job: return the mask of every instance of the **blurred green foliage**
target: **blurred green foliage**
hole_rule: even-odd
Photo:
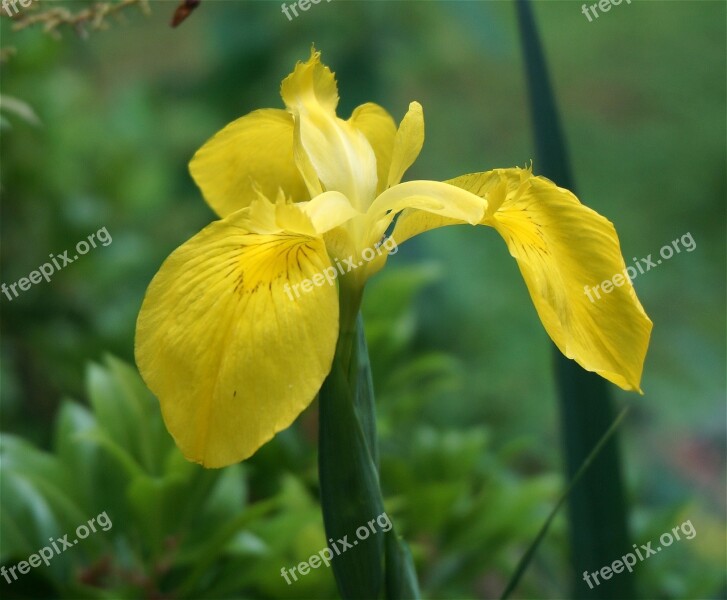
[[[158,409],[128,365],[107,357],[103,365],[85,367],[108,352],[132,362],[134,322],[147,284],[168,253],[214,218],[185,170],[192,153],[224,124],[255,108],[279,106],[278,83],[315,43],[338,75],[343,116],[362,101],[377,101],[399,119],[414,98],[424,105],[428,141],[407,178],[443,179],[467,172],[524,164],[534,156],[512,6],[503,2],[350,2],[334,0],[287,21],[276,2],[204,2],[176,31],[167,27],[175,3],[153,2],[148,19],[136,13],[83,40],[69,30],[57,41],[36,28],[14,33],[9,19],[0,19],[0,46],[17,48],[0,73],[2,282],[12,283],[105,225],[114,243],[93,251],[10,302],[1,295],[0,404],[3,420],[1,559],[9,566],[106,509],[115,524],[10,586],[9,597],[94,597],[102,591],[77,588],[79,576],[101,566],[112,597],[146,597],[134,573],[166,591],[179,590],[198,564],[205,567],[178,597],[334,598],[333,576],[319,569],[289,588],[279,572],[325,544],[317,499],[315,406],[242,467],[209,473],[182,462],[161,425]],[[725,135],[726,5],[721,2],[634,2],[588,23],[576,2],[535,3],[582,200],[615,222],[626,259],[645,256],[689,231],[698,246],[634,280],[636,289],[655,326],[640,397],[624,430],[625,465],[634,512],[632,537],[640,544],[690,518],[698,534],[638,566],[641,597],[698,598],[723,596],[725,553]],[[378,402],[382,478],[388,510],[413,551],[426,597],[491,598],[498,594],[561,487],[550,347],[512,259],[494,231],[450,227],[408,242],[367,289],[364,309]],[[558,520],[519,591],[523,597],[561,597],[570,573],[564,525]]]
[[[52,559],[50,567],[36,569],[11,584],[0,581],[5,596],[16,598],[331,598],[336,596],[332,573],[321,567],[289,586],[280,575],[280,568],[295,566],[326,546],[316,487],[314,438],[302,431],[288,430],[277,448],[266,448],[247,463],[220,470],[206,470],[184,460],[164,428],[159,408],[134,369],[110,355],[102,363],[87,366],[86,391],[91,407],[66,399],[58,411],[51,450],[44,452],[16,435],[4,434],[0,445],[0,478],[3,507],[0,513],[0,562],[9,567],[46,546],[48,538],[60,538],[104,510],[114,525],[107,531],[99,531]],[[523,448],[515,446],[493,453],[485,427],[454,432],[419,426],[405,439],[391,433],[383,437],[391,449],[383,458],[384,478],[397,490],[386,503],[409,537],[428,592],[459,598],[484,566],[491,572],[493,594],[506,577],[516,553],[534,534],[557,489],[557,478],[546,474],[525,479],[507,466]],[[418,371],[435,384],[441,379],[441,356],[420,357]],[[425,278],[403,274],[392,287],[383,285],[378,292],[389,297],[396,287],[409,296]],[[402,303],[400,309],[389,313],[387,331],[401,331],[409,309]],[[402,432],[412,415],[399,412],[383,418]],[[552,553],[563,555],[560,535]],[[392,359],[402,363],[401,353],[392,353]],[[379,342],[391,347],[389,338]]]
[[[281,588],[278,563],[302,559],[309,544],[326,542],[320,528],[310,526],[318,514],[317,502],[299,481],[280,473],[277,492],[268,499],[251,504],[247,477],[241,465],[223,470],[206,470],[185,460],[165,431],[156,402],[133,369],[109,355],[102,365],[88,366],[87,385],[92,410],[72,401],[64,401],[58,414],[52,453],[43,452],[17,437],[5,434],[2,441],[2,563],[11,565],[47,545],[48,538],[58,538],[86,522],[88,517],[105,511],[113,525],[107,532],[100,531],[53,558],[50,566],[21,578],[4,592],[15,597],[111,598],[145,598],[171,594],[180,598],[225,597],[247,585],[258,595],[277,595]],[[328,579],[318,572],[300,584],[299,593],[309,594],[321,583],[330,590]]]

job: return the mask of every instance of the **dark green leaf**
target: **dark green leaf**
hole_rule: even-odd
[[[630,547],[627,528],[627,510],[624,497],[617,441],[614,436],[568,498],[574,579],[572,583],[574,592],[593,598],[617,598],[626,600],[634,597],[633,576],[627,573],[614,577],[591,590],[581,581],[582,571],[598,569]],[[535,136],[537,164],[534,170],[566,188],[574,189],[562,128],[530,2],[526,0],[516,2],[529,89]],[[613,420],[613,410],[607,383],[597,375],[583,371],[579,366],[556,350],[557,376],[560,392],[562,426],[566,456],[566,473],[570,481]]]

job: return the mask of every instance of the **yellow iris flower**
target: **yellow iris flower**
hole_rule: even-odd
[[[138,318],[135,353],[143,379],[159,399],[167,427],[187,459],[215,468],[245,459],[292,422],[312,402],[331,368],[339,332],[339,287],[362,289],[366,279],[386,264],[387,251],[422,232],[449,224],[491,225],[500,233],[518,264],[542,324],[563,354],[626,390],[638,390],[652,324],[628,281],[594,303],[585,296],[584,289],[625,270],[614,226],[567,191],[523,168],[501,169],[462,176],[448,181],[400,181],[423,147],[424,129],[422,107],[414,101],[398,128],[386,110],[371,102],[358,107],[347,121],[336,116],[338,97],[335,77],[315,51],[282,82],[281,93],[286,109],[259,109],[225,126],[194,155],[189,168],[206,201],[220,217],[172,253],[151,282]],[[352,270],[339,268],[350,257],[371,256],[376,248],[375,257]],[[321,284],[321,274],[337,269],[344,272],[337,285]],[[398,215],[389,237],[385,235]]]

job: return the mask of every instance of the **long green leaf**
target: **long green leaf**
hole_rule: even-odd
[[[613,436],[594,460],[589,470],[571,492],[568,501],[572,560],[574,572],[573,593],[576,597],[629,599],[634,597],[632,574],[624,573],[590,589],[582,580],[583,571],[592,572],[608,564],[630,547],[627,526],[627,515],[616,435]],[[592,373],[588,373],[556,351],[556,372],[560,396],[561,420],[565,447],[567,479],[571,480],[585,459],[612,422],[614,413],[608,387],[604,380]],[[537,165],[536,170],[563,187],[574,189],[565,143],[542,49],[530,2],[526,0],[517,0],[516,4],[530,95],[530,100],[535,136]]]

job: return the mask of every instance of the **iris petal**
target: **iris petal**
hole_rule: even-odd
[[[367,103],[355,108],[349,121],[353,126],[365,135],[375,154],[377,169],[377,186],[376,195],[380,194],[387,186],[387,182],[397,130],[394,120],[388,112],[380,106],[373,103]]]
[[[255,111],[234,121],[221,130],[198,150],[189,165],[192,176],[201,190],[206,201],[221,218],[249,205],[257,195],[255,187],[268,197],[275,198],[280,188],[288,198],[306,201],[310,198],[293,156],[294,128],[293,117],[284,110],[264,109]]]
[[[485,203],[478,196],[446,183],[433,181],[410,181],[390,187],[376,199],[367,212],[365,229],[366,236],[361,248],[372,248],[379,243],[396,216],[402,214],[420,215],[440,222],[443,218],[457,224],[468,223],[475,225],[481,220],[484,213]],[[379,250],[375,258],[367,264],[366,276],[370,277],[381,269],[386,262],[389,253]],[[397,225],[391,237],[396,245],[388,245],[392,250],[406,239]]]
[[[342,194],[338,192],[325,192],[308,202],[297,204],[295,208],[301,210],[304,214],[308,216],[317,234],[323,234],[343,224],[352,219],[362,215],[352,207],[348,199]]]
[[[593,371],[624,389],[639,391],[643,365],[648,346],[652,324],[639,301],[626,271],[617,235],[613,224],[594,211],[582,205],[572,193],[543,178],[531,176],[525,183],[519,183],[522,172],[512,169],[500,171],[497,175],[509,181],[497,190],[503,199],[498,209],[486,217],[486,223],[495,227],[505,240],[511,255],[516,259],[540,318],[550,336],[564,355],[575,360],[586,370]],[[607,295],[593,301],[585,293],[587,288],[618,276],[623,283]],[[475,179],[458,182],[471,191],[478,185]]]
[[[370,224],[369,243],[375,243],[383,234],[399,212],[431,215],[439,218],[454,219],[455,224],[465,222],[475,225],[482,219],[486,204],[481,198],[474,194],[445,182],[427,181],[408,181],[388,189],[376,199],[367,212]],[[399,238],[395,236],[396,242],[400,243]]]
[[[504,239],[512,256],[516,259],[538,314],[547,332],[564,355],[575,360],[586,370],[593,371],[624,389],[640,391],[640,382],[652,324],[641,305],[629,280],[614,227],[608,220],[581,204],[572,193],[543,178],[533,176],[527,169],[504,169],[463,176],[447,182],[477,195],[486,200],[487,206],[482,224],[494,227]],[[401,215],[392,234],[399,244],[417,234],[437,227],[463,223],[459,220],[409,209]],[[623,281],[610,292],[598,298],[591,292],[592,301],[586,292],[605,280]]]
[[[294,287],[331,266],[322,239],[290,234],[251,234],[241,224],[241,212],[212,224],[176,250],[162,266],[149,287],[137,323],[135,355],[137,363],[146,383],[159,399],[167,428],[186,457],[208,467],[221,467],[247,458],[276,433],[288,427],[314,398],[331,367],[338,331],[338,299],[335,285],[312,286],[307,292]]]
[[[361,209],[370,204],[375,195],[377,184],[376,156],[365,135],[352,124],[337,117],[335,111],[338,100],[336,84],[332,71],[320,63],[320,53],[313,51],[309,61],[296,65],[295,70],[282,83],[281,94],[289,112],[293,115],[296,123],[296,152],[304,152],[326,191],[338,191],[347,196],[357,209]]]
[[[396,133],[390,169],[388,176],[388,187],[398,184],[406,171],[415,161],[423,147],[424,137],[424,123],[422,107],[418,102],[412,102]]]

